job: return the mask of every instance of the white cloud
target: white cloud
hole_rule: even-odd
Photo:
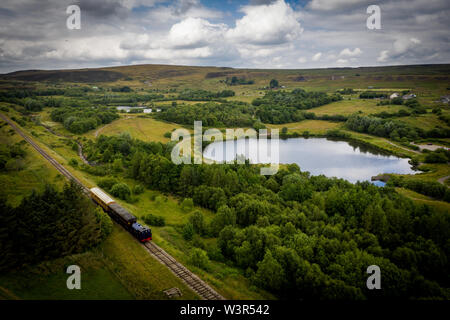
[[[297,39],[303,31],[300,24],[297,20],[297,16],[294,10],[282,0],[277,1],[268,5],[250,6],[243,6],[242,11],[246,14],[241,19],[237,20],[235,28],[228,30],[227,37],[236,42],[248,43],[258,45],[272,45],[286,43]]]
[[[393,46],[393,50],[395,54],[400,55],[405,53],[417,45],[421,43],[421,41],[415,38],[410,38],[400,37],[394,42]]]
[[[344,59],[339,59],[335,62],[337,62],[337,64],[347,64],[348,62],[348,60]]]
[[[308,7],[314,10],[318,10],[329,11],[357,5],[363,5],[366,3],[373,2],[373,0],[320,0],[312,0],[312,1],[308,3]]]
[[[387,50],[383,50],[385,51],[381,51],[380,54],[377,59],[378,62],[385,62],[389,57],[389,51]]]
[[[306,63],[307,61],[307,59],[303,57],[301,57],[296,60],[300,63]]]
[[[353,57],[358,56],[362,54],[362,50],[359,48],[355,48],[353,51],[348,48],[344,48],[340,53],[340,56]]]
[[[312,61],[317,62],[315,61],[319,61],[322,55],[322,53],[320,52],[318,53],[317,53],[312,57]]]
[[[223,35],[226,28],[225,25],[219,24],[213,24],[201,18],[188,18],[172,26],[169,32],[167,40],[172,47],[177,48],[193,48],[202,47],[219,40]]]

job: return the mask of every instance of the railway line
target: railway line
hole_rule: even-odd
[[[170,270],[173,274],[179,278],[189,287],[200,296],[203,300],[224,300],[224,297],[218,293],[193,273],[181,264],[174,258],[153,242],[148,242],[141,245],[156,259]],[[64,176],[69,180],[73,180],[82,187],[84,193],[89,194],[89,189],[80,182],[75,176],[49,155],[37,144],[29,137],[16,125],[8,118],[2,114],[0,114],[0,118],[6,122],[27,142],[48,161]]]

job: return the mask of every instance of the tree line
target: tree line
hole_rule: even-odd
[[[44,191],[40,193],[33,191],[31,195],[25,197],[17,207],[11,207],[4,198],[0,198],[0,271],[9,270],[20,267],[26,264],[32,264],[68,255],[82,252],[99,244],[112,230],[112,223],[108,215],[94,205],[81,191],[80,187],[73,182],[65,185],[62,191],[57,191],[52,185],[47,185]]]

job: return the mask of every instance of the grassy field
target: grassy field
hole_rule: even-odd
[[[0,293],[5,298],[34,299],[159,299],[169,299],[162,291],[177,286],[182,292],[182,299],[198,299],[197,295],[193,292],[179,279],[174,276],[167,268],[151,257],[139,243],[127,232],[121,227],[114,225],[113,233],[97,248],[82,254],[74,255],[46,262],[33,266],[29,266],[0,276]],[[78,265],[81,269],[81,290],[69,290],[66,286],[66,281],[68,276],[65,272],[68,265]]]
[[[415,202],[428,205],[432,207],[438,211],[444,214],[448,214],[450,211],[450,204],[446,202],[441,201],[437,201],[434,199],[407,189],[401,188],[396,188],[397,192],[406,196],[413,200]]]
[[[0,121],[1,125],[0,132],[0,144],[12,144],[19,143],[26,152],[23,165],[24,169],[19,171],[11,172],[0,171],[0,194],[6,197],[8,202],[14,206],[19,204],[23,197],[30,194],[32,190],[43,190],[45,183],[52,183],[58,186],[62,186],[64,182],[64,178],[55,170],[53,166],[40,155],[27,143],[4,121]]]
[[[292,133],[296,132],[302,134],[305,130],[312,134],[323,135],[329,130],[338,128],[342,126],[342,123],[328,121],[318,120],[305,120],[303,121],[294,123],[275,125],[269,124],[265,125],[270,128],[277,128],[281,131],[282,128],[285,127],[288,129],[288,133]]]
[[[102,135],[116,135],[122,133],[128,133],[133,137],[145,141],[152,141],[167,142],[171,139],[164,137],[164,133],[168,132],[181,127],[180,125],[158,121],[151,118],[144,118],[132,115],[122,115],[121,118],[96,130],[91,131],[84,135],[85,137],[93,139],[97,136]]]
[[[317,115],[337,115],[335,114],[344,115],[349,115],[360,111],[365,114],[371,114],[383,112],[383,111],[391,113],[396,112],[402,109],[407,110],[407,107],[401,106],[392,105],[384,106],[377,106],[378,100],[368,100],[352,98],[352,100],[343,100],[335,102],[316,108],[309,110]]]

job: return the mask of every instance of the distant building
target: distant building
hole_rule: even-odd
[[[398,93],[394,93],[390,95],[390,99],[398,98],[399,96],[399,94]]]
[[[414,94],[409,94],[405,95],[401,98],[403,98],[403,100],[408,100],[414,98],[416,98],[416,95]]]
[[[152,109],[150,108],[146,109],[145,110],[144,108],[143,113],[152,113]]]

